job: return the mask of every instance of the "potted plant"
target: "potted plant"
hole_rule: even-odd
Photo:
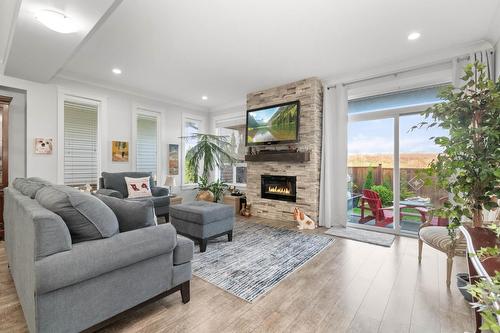
[[[204,201],[213,202],[214,200],[214,195],[210,189],[210,185],[207,178],[202,176],[200,176],[197,185],[199,186],[196,188],[198,192],[196,196],[196,200],[200,201],[200,200]]]
[[[437,177],[438,184],[450,194],[450,200],[441,208],[436,210],[439,215],[448,217],[450,224],[448,229],[453,241],[457,241],[456,230],[458,226],[467,241],[469,261],[475,262],[476,269],[469,268],[471,284],[467,289],[474,298],[473,305],[481,316],[483,328],[496,332],[500,332],[498,321],[499,276],[493,272],[500,270],[498,246],[491,247],[491,242],[486,242],[484,238],[478,237],[475,242],[470,241],[471,235],[488,233],[487,228],[482,228],[484,217],[497,208],[500,189],[500,82],[495,82],[487,78],[484,64],[477,62],[466,66],[463,78],[464,84],[459,88],[449,86],[441,90],[439,95],[444,101],[429,108],[422,115],[432,120],[422,122],[412,128],[439,126],[448,131],[448,136],[434,137],[434,141],[443,151],[431,162],[429,172]],[[488,258],[476,260],[475,253],[488,254]],[[460,226],[463,221],[473,222],[469,227]],[[492,276],[477,276],[477,273],[484,275],[487,271],[492,272]]]
[[[439,126],[448,131],[448,136],[434,137],[434,142],[444,150],[431,162],[429,171],[437,176],[439,185],[450,193],[450,199],[438,213],[446,215],[450,221],[450,227],[452,231],[457,227],[464,218],[472,220],[474,226],[479,227],[483,225],[483,213],[499,206],[497,201],[491,199],[500,195],[499,181],[500,177],[500,134],[500,82],[495,82],[487,78],[484,64],[477,63],[466,65],[465,74],[462,79],[465,83],[459,89],[449,85],[440,91],[439,96],[444,102],[436,104],[426,110],[422,115],[432,120],[422,122],[412,128]]]
[[[191,175],[193,181],[198,183],[198,190],[202,193],[198,193],[197,200],[213,201],[214,197],[212,192],[208,181],[211,172],[217,169],[228,165],[232,165],[236,162],[236,158],[230,153],[232,148],[227,136],[222,136],[207,134],[196,134],[182,138],[186,140],[196,140],[197,143],[186,152],[186,168],[187,174]],[[212,189],[219,190],[216,186],[212,186]]]
[[[219,202],[221,200],[224,193],[227,190],[228,186],[227,184],[223,182],[219,179],[217,179],[217,180],[209,184],[209,188],[211,192],[212,192],[214,197],[213,201],[215,202]]]

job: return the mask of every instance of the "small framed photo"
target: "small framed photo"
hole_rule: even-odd
[[[52,154],[53,150],[53,139],[51,138],[35,138],[35,145],[34,150],[35,154]]]
[[[128,162],[129,158],[129,146],[128,142],[124,141],[112,141],[112,161],[115,162]]]
[[[179,173],[179,145],[177,144],[169,144],[168,147],[168,174],[171,175],[178,175]]]

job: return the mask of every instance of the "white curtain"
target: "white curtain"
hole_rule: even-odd
[[[461,78],[464,74],[464,67],[470,63],[474,63],[478,61],[486,66],[486,70],[489,79],[494,80],[495,78],[495,51],[492,49],[485,50],[481,50],[473,52],[466,56],[459,57],[453,60],[452,78],[452,82],[455,87],[459,87],[464,84]]]
[[[346,89],[341,83],[329,89],[325,88],[323,106],[323,134],[320,191],[320,211],[319,224],[326,227],[339,226],[346,226],[347,222],[347,111],[347,94]]]

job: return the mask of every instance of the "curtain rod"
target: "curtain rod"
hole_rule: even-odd
[[[448,63],[452,61],[453,61],[453,59],[449,59],[449,60],[442,61],[423,66],[399,71],[391,73],[378,75],[371,77],[350,81],[343,83],[338,83],[344,86],[346,86],[366,81],[374,80],[393,76],[396,77],[399,75],[403,74],[417,70]],[[466,55],[456,58],[458,61],[465,60],[470,58],[470,55]],[[336,83],[335,85],[331,85],[327,86],[327,90],[331,89],[332,88],[336,88]]]

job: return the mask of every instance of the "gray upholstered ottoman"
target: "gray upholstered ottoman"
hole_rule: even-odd
[[[189,237],[199,242],[200,246],[200,252],[205,252],[208,240],[214,238],[227,234],[228,236],[228,241],[232,241],[232,232],[234,224],[234,207],[227,205],[202,201],[196,201],[183,204],[170,206],[170,220],[179,234]]]

